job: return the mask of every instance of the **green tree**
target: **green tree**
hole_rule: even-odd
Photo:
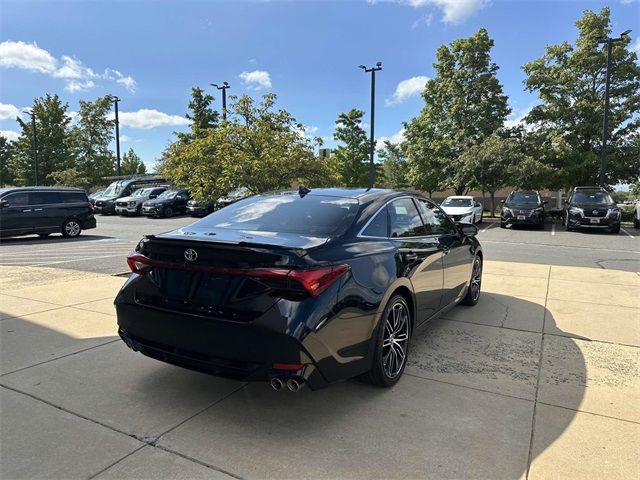
[[[0,188],[6,185],[12,185],[14,181],[13,150],[11,142],[4,136],[0,134]]]
[[[67,169],[54,172],[51,175],[53,185],[59,186],[80,187],[88,190],[91,186],[91,180],[76,168],[72,167]]]
[[[450,45],[443,45],[438,48],[434,65],[436,76],[427,82],[423,95],[425,104],[419,116],[406,124],[406,149],[410,164],[412,180],[433,190],[433,183],[436,178],[440,188],[452,188],[459,195],[470,189],[474,180],[473,172],[464,164],[463,152],[471,146],[478,143],[502,126],[510,110],[507,105],[507,98],[497,77],[498,67],[491,59],[490,51],[494,44],[485,29],[480,29],[477,33],[468,38],[454,40]],[[441,176],[433,174],[440,169]]]
[[[300,133],[302,127],[288,111],[275,109],[276,94],[266,94],[258,104],[250,96],[230,97],[229,120],[216,129],[208,129],[203,135],[189,142],[177,141],[170,145],[163,157],[159,171],[177,184],[190,190],[196,198],[213,201],[237,187],[245,187],[255,193],[291,187],[293,183],[301,183],[311,187],[324,185],[332,180],[329,164],[315,156],[313,142]]]
[[[30,109],[35,113],[38,162],[39,172],[39,184],[44,185],[51,185],[53,181],[51,174],[55,171],[68,168],[73,165],[73,158],[70,146],[70,128],[71,118],[67,115],[68,104],[63,104],[58,96],[48,94],[43,97],[35,99]],[[35,166],[32,143],[32,125],[30,121],[16,118],[21,127],[21,134],[13,147],[14,151],[14,172],[15,182],[20,185],[29,185],[35,183]]]
[[[191,121],[190,127],[192,132],[186,134],[182,133],[178,135],[182,140],[187,141],[199,136],[204,136],[208,129],[218,128],[219,116],[218,112],[211,108],[214,98],[213,96],[204,92],[204,90],[198,87],[193,87],[191,97],[187,107],[191,111],[184,116]]]
[[[408,175],[407,160],[401,149],[400,145],[387,140],[384,143],[384,147],[378,150],[378,155],[382,162],[382,167],[384,182],[377,181],[376,183],[388,188],[399,189],[408,187]]]
[[[567,42],[556,45],[547,46],[544,56],[524,65],[523,69],[527,76],[525,83],[527,89],[538,94],[541,103],[532,109],[525,120],[531,126],[532,135],[540,146],[541,160],[559,173],[546,185],[552,188],[597,184],[599,172],[604,102],[606,59],[606,48],[598,44],[598,39],[611,34],[610,8],[604,8],[598,13],[589,10],[575,23],[579,34],[574,46]],[[614,43],[611,58],[612,70],[610,96],[608,163],[606,180],[608,184],[630,183],[638,179],[640,168],[640,156],[636,153],[640,128],[640,67],[637,55],[629,48],[630,38],[626,37],[623,41]]]
[[[121,174],[125,175],[146,174],[146,167],[144,163],[138,155],[134,151],[131,147],[124,155],[122,159],[121,166]]]
[[[362,119],[364,112],[357,109],[353,109],[348,112],[341,113],[336,121],[336,126],[334,134],[334,139],[343,143],[334,149],[332,154],[336,163],[337,170],[340,178],[339,180],[342,185],[357,187],[365,187],[369,185],[369,152],[370,144],[367,138],[366,132],[362,126]]]
[[[93,102],[80,100],[77,125],[72,128],[72,139],[76,161],[75,168],[94,185],[103,183],[101,178],[115,174],[115,157],[110,148],[110,144],[113,138],[114,121],[109,119],[108,115],[111,107],[111,100],[106,96]]]

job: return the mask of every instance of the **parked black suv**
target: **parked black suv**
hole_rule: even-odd
[[[597,187],[575,187],[571,192],[568,198],[565,202],[563,223],[567,231],[579,228],[609,228],[612,233],[619,233],[621,221],[621,212],[609,194],[605,189]]]
[[[92,206],[84,190],[73,188],[45,187],[0,188],[0,236],[4,237],[37,234],[43,237],[59,232],[66,237],[77,237],[83,229],[96,228],[96,222]]]
[[[188,190],[167,190],[154,199],[146,201],[142,204],[142,214],[147,216],[166,217],[170,217],[177,213],[186,213],[187,204],[190,197]]]
[[[103,192],[100,196],[96,198],[94,203],[96,212],[104,214],[115,214],[116,201],[121,198],[131,196],[135,190],[145,187],[161,186],[167,182],[161,178],[157,177],[152,178],[138,178],[118,180],[110,184]]]
[[[538,191],[512,191],[506,199],[502,201],[503,207],[501,212],[500,227],[505,229],[507,225],[521,225],[534,226],[540,229],[544,229],[544,205],[548,203],[547,201],[542,201]]]

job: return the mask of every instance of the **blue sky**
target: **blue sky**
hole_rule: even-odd
[[[74,112],[80,99],[93,100],[110,92],[120,97],[122,149],[133,148],[150,166],[160,155],[176,130],[186,129],[184,116],[191,87],[226,81],[231,84],[230,94],[260,95],[269,91],[279,94],[279,105],[289,110],[314,135],[325,137],[327,146],[333,146],[332,133],[337,114],[355,107],[369,110],[369,78],[356,65],[383,61],[383,70],[377,76],[376,137],[398,138],[403,123],[421,111],[422,100],[418,93],[425,77],[432,77],[436,48],[441,44],[470,35],[485,26],[496,43],[491,55],[500,67],[499,76],[513,111],[510,120],[517,121],[536,101],[536,97],[524,91],[521,65],[542,55],[546,45],[576,38],[574,23],[586,9],[598,10],[606,5],[612,9],[613,33],[631,28],[634,48],[640,49],[640,4],[637,0],[591,1],[446,0],[256,1],[54,1],[2,0],[0,7],[0,130],[10,137],[19,129],[14,115],[44,93],[58,93]],[[221,105],[216,91],[216,107]]]

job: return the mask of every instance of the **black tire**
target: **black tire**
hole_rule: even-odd
[[[634,228],[636,229],[640,229],[640,220],[639,220],[636,218],[634,218],[633,225],[634,223]]]
[[[374,338],[375,343],[372,368],[360,377],[362,381],[378,386],[387,388],[396,384],[403,374],[407,361],[411,331],[411,312],[405,298],[401,295],[395,293],[388,302],[384,310]],[[402,355],[400,367],[396,362],[400,356],[399,351]],[[395,331],[390,330],[394,327],[394,320],[397,327]]]
[[[617,234],[619,233],[621,228],[620,224],[619,224],[615,226],[610,228],[610,232],[613,234]]]
[[[162,215],[165,219],[166,218],[173,216],[173,210],[171,206],[167,206],[163,209],[162,214]]]
[[[467,306],[473,306],[477,304],[480,298],[482,277],[483,263],[481,256],[477,255],[474,259],[473,263],[471,276],[466,294],[460,303]]]
[[[563,222],[564,227],[565,225],[565,230],[568,231],[572,231],[572,228],[569,226],[568,213],[567,213]]]
[[[74,238],[79,236],[81,232],[81,224],[76,218],[66,219],[61,228],[61,232],[64,237],[69,238]]]
[[[141,204],[137,206],[136,211],[136,215],[139,216],[142,214],[142,204]]]
[[[477,223],[479,224],[483,223],[483,211],[481,211],[480,219],[479,219]]]
[[[506,227],[506,223],[501,221],[500,224],[500,228],[505,229]]]

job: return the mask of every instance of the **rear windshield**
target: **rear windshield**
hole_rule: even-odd
[[[310,195],[300,198],[297,194],[289,195],[258,196],[245,199],[219,210],[199,221],[195,225],[201,228],[219,228],[262,232],[289,233],[319,237],[337,236],[343,234],[351,224],[357,212],[359,205],[357,199]]]
[[[509,203],[526,204],[539,204],[540,200],[538,194],[534,192],[514,192],[508,200]]]
[[[575,203],[598,204],[610,204],[614,203],[612,199],[608,193],[600,191],[592,192],[586,192],[576,191],[571,201]]]
[[[441,205],[443,206],[452,207],[468,207],[472,206],[471,199],[452,198],[448,198],[443,201]]]

